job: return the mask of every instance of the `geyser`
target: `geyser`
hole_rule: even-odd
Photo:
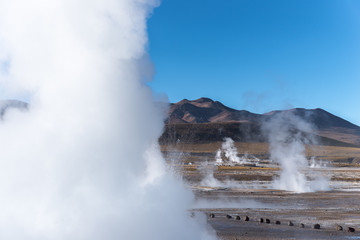
[[[222,148],[217,150],[215,158],[216,164],[220,165],[224,163],[224,161],[222,158],[222,155],[224,155],[226,161],[225,162],[228,164],[242,164],[247,163],[247,159],[238,157],[238,151],[234,144],[234,142],[231,138],[227,137],[225,139],[224,137],[224,142],[222,144]]]
[[[0,239],[110,239],[212,239],[204,228],[204,220],[190,218],[187,210],[191,205],[194,196],[176,180],[165,172],[162,158],[156,143],[163,126],[163,110],[154,105],[152,93],[145,83],[151,77],[152,69],[145,50],[147,42],[146,19],[158,2],[154,0],[5,0],[0,2],[0,31],[1,91],[4,97],[29,98],[29,111],[7,111],[0,124]]]
[[[320,176],[310,182],[306,178],[304,172],[309,166],[306,156],[306,144],[314,144],[317,140],[314,135],[315,127],[303,118],[295,114],[291,111],[285,111],[278,113],[276,113],[263,123],[263,130],[268,138],[270,145],[270,159],[280,164],[281,170],[279,178],[274,180],[273,187],[277,189],[287,190],[297,192],[309,192],[319,190],[328,190],[329,186],[328,181],[325,177]]]

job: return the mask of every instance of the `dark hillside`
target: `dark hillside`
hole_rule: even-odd
[[[347,121],[324,110],[319,108],[315,109],[310,109],[298,108],[280,111],[274,111],[263,114],[255,114],[245,110],[238,110],[230,108],[217,101],[214,101],[208,98],[202,98],[192,101],[185,99],[177,103],[171,104],[164,134],[160,137],[160,142],[172,142],[176,141],[197,142],[204,142],[221,141],[225,137],[230,137],[237,141],[265,141],[261,133],[260,127],[262,123],[279,114],[289,113],[299,117],[312,124],[316,130],[316,133],[310,133],[317,135],[323,144],[327,144],[339,146],[360,146],[360,127]]]

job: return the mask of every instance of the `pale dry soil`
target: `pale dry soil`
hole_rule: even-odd
[[[221,143],[213,143],[211,144],[185,144],[174,146],[161,146],[170,168],[179,174],[194,192],[197,199],[197,203],[192,210],[195,214],[200,212],[206,214],[208,222],[213,228],[220,239],[228,240],[243,239],[360,239],[360,148],[354,148],[323,146],[307,146],[306,156],[309,160],[314,156],[324,165],[319,167],[303,169],[302,171],[309,181],[319,176],[328,179],[330,190],[305,193],[297,193],[273,189],[272,180],[279,176],[281,170],[279,165],[269,160],[268,145],[264,143],[236,143],[240,157],[244,156],[254,160],[254,164],[231,166],[214,166],[213,164],[216,150],[221,147]],[[207,186],[201,183],[202,179],[209,174],[224,184],[224,186]],[[259,222],[259,218],[270,219],[269,224]],[[343,226],[344,231],[337,231],[337,225]],[[320,229],[313,229],[313,224],[320,224]],[[347,232],[348,227],[354,228],[356,232]],[[295,226],[287,226],[290,220]],[[244,221],[245,216],[249,216],[249,221]],[[216,216],[213,218],[209,217],[212,212]],[[240,216],[241,220],[236,220],[236,216]],[[301,228],[299,224],[304,224],[305,228]],[[225,185],[226,181],[232,184]],[[232,218],[226,218],[228,214]],[[280,224],[274,223],[280,220]]]
[[[221,188],[207,189],[196,188],[194,191],[199,201],[206,201],[200,204],[193,210],[205,213],[208,217],[208,222],[215,230],[220,239],[314,239],[360,239],[360,203],[359,192],[339,191],[334,191],[307,193],[297,193],[267,189],[231,189]],[[269,224],[259,222],[260,218],[271,220]],[[344,231],[337,231],[336,228],[339,224],[343,227]],[[348,227],[354,227],[356,232],[347,232]],[[320,229],[313,229],[314,224],[320,224]],[[293,222],[294,226],[288,226],[289,221]],[[249,217],[249,221],[244,221],[246,215]],[[214,219],[210,217],[211,213],[215,215]],[[236,220],[236,216],[240,216],[241,220]],[[305,225],[304,229],[300,227],[301,223]],[[227,218],[227,214],[231,216],[231,219]],[[280,221],[280,224],[275,224],[276,221]]]

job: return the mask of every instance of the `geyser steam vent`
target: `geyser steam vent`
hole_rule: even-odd
[[[155,143],[162,130],[162,113],[153,103],[151,90],[143,83],[151,71],[145,51],[147,42],[146,19],[158,2],[152,0],[6,0],[0,2],[0,59],[1,63],[0,80],[2,94],[6,97],[28,97],[30,101],[29,112],[8,111],[0,125],[0,239],[77,239],[212,239],[196,220],[189,217],[186,211],[194,197],[181,184],[165,173],[160,153]]]

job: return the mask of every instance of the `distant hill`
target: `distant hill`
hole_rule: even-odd
[[[316,133],[323,144],[327,145],[348,146],[360,146],[360,127],[347,121],[324,110],[319,108],[315,109],[308,109],[298,108],[280,111],[274,111],[263,114],[257,114],[244,110],[238,110],[230,108],[217,101],[207,98],[202,98],[192,101],[185,99],[179,102],[170,105],[169,113],[164,134],[160,137],[160,142],[172,142],[176,141],[195,142],[203,142],[220,141],[225,137],[231,137],[236,141],[266,141],[261,132],[261,123],[279,114],[290,113],[303,119],[312,124],[316,130]]]
[[[318,136],[319,135],[330,139],[334,139],[338,141],[352,144],[360,147],[360,127],[350,122],[332,114],[324,110],[319,108],[315,109],[307,109],[298,108],[282,111],[273,111],[264,115],[270,116],[278,114],[282,112],[291,112],[295,115],[305,119],[316,127]]]
[[[169,117],[166,123],[213,123],[218,122],[251,122],[258,121],[261,115],[252,113],[248,111],[244,110],[236,110],[223,105],[221,102],[215,101],[208,98],[201,98],[196,100],[192,101],[185,99],[175,104],[171,104],[169,112]]]

